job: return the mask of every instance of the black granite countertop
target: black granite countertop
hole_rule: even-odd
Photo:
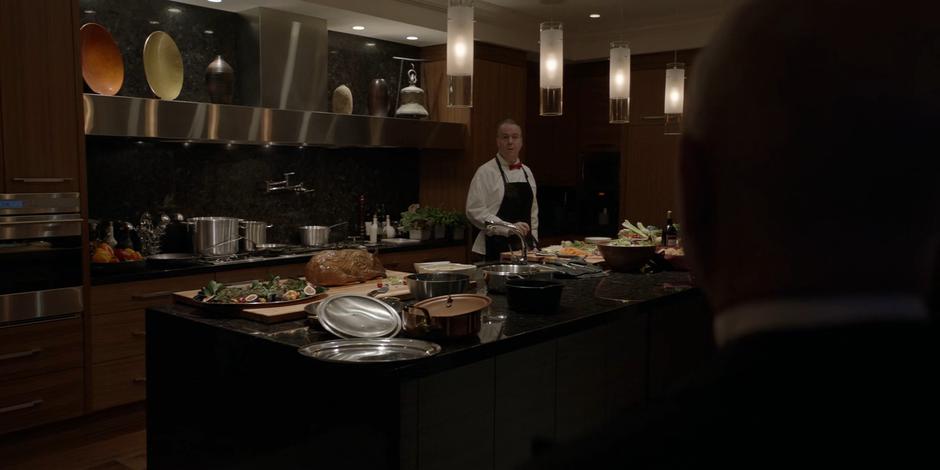
[[[91,273],[91,285],[100,285],[157,279],[267,266],[274,266],[301,263],[305,263],[317,249],[312,249],[303,253],[266,257],[258,256],[223,262],[201,262],[188,266],[169,268],[153,268],[145,263],[122,266],[108,265],[102,267],[108,271],[97,271],[98,266],[93,266]],[[402,244],[393,244],[381,243],[377,246],[380,257],[382,253],[421,250],[465,245],[465,240],[445,240],[441,239]],[[362,245],[371,252],[375,252],[376,245]]]
[[[559,311],[553,314],[524,314],[511,311],[504,295],[490,295],[493,302],[478,335],[458,340],[439,340],[443,351],[432,357],[416,361],[374,365],[340,365],[330,364],[329,367],[358,368],[397,374],[422,375],[459,366],[490,356],[513,350],[605,323],[626,314],[639,313],[672,296],[696,294],[687,272],[662,272],[653,274],[612,273],[607,277],[561,280],[565,285]],[[182,305],[166,305],[149,309],[150,314],[169,315],[232,332],[266,340],[289,349],[297,349],[316,342],[337,339],[333,335],[322,330],[318,324],[300,320],[275,324],[264,324],[242,319],[220,317],[204,310]]]

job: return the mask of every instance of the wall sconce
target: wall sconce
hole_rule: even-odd
[[[449,0],[447,15],[447,65],[448,87],[448,107],[472,107],[472,82],[474,55],[474,22],[473,0]]]
[[[540,91],[540,116],[560,116],[563,112],[563,72],[564,68],[563,53],[563,26],[561,22],[553,21],[540,23],[540,73],[539,77]]]
[[[665,84],[664,106],[665,120],[664,135],[680,135],[682,132],[682,119],[684,100],[685,70],[684,63],[676,62],[667,64]]]
[[[631,54],[629,43],[625,41],[615,41],[610,43],[609,86],[609,122],[614,124],[629,123],[630,88],[631,74]]]

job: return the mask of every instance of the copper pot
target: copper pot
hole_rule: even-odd
[[[473,294],[456,294],[453,295],[433,297],[405,307],[402,312],[404,330],[409,336],[444,338],[456,338],[474,335],[480,332],[482,313],[491,305],[491,299],[485,296]]]

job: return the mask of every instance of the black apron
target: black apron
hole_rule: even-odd
[[[504,195],[499,209],[496,215],[502,220],[510,223],[523,222],[531,225],[531,213],[534,196],[526,170],[522,168],[526,182],[509,183],[498,159],[494,157],[494,162],[498,167],[504,183]],[[486,236],[486,252],[485,257],[486,261],[498,260],[501,253],[510,251],[521,250],[518,236],[513,235],[509,237],[497,236]],[[528,247],[534,246],[534,240],[531,231],[526,238]]]

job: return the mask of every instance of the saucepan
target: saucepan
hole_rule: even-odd
[[[406,276],[405,280],[410,292],[416,299],[421,300],[446,295],[463,293],[467,291],[470,284],[470,280],[469,276],[465,274],[449,273],[419,273]]]
[[[480,332],[482,314],[490,305],[492,301],[489,297],[473,294],[456,294],[429,298],[403,308],[402,312],[403,328],[407,335],[417,337],[450,338],[459,338],[474,335]]]
[[[553,274],[555,270],[544,266],[525,264],[493,264],[482,268],[487,286],[487,291],[493,293],[506,293],[506,283],[508,279],[522,279],[548,281],[553,280]]]
[[[345,224],[348,222],[343,222],[328,226],[303,226],[299,227],[299,231],[301,242],[304,246],[322,246],[329,243],[330,233],[331,229]]]

